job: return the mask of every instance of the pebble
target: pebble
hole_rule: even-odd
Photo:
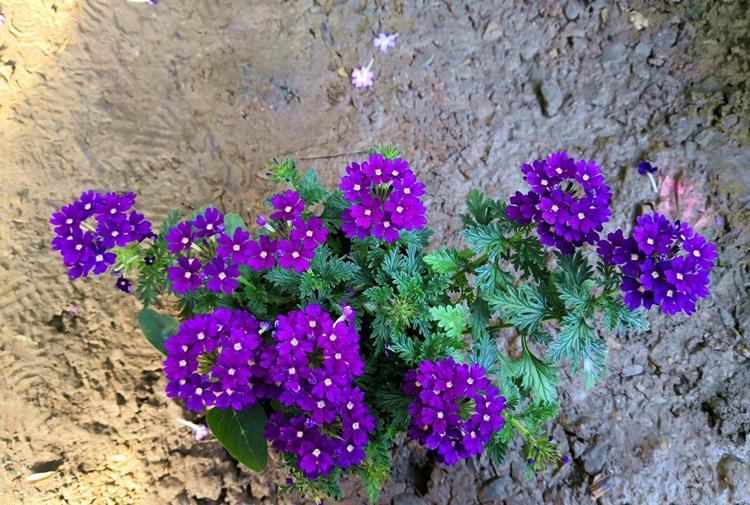
[[[621,372],[623,377],[632,377],[637,376],[642,374],[644,370],[642,365],[638,364],[624,367]]]
[[[582,8],[578,1],[574,0],[573,1],[569,1],[566,5],[564,9],[564,13],[567,19],[571,21],[578,19],[582,12]]]
[[[416,496],[412,494],[401,494],[393,498],[393,505],[430,505],[428,501],[423,498]]]
[[[504,475],[486,481],[480,488],[478,496],[479,501],[484,504],[498,503],[508,497],[508,490],[513,488],[513,481],[508,475]]]
[[[558,84],[554,81],[544,81],[541,85],[541,92],[547,104],[547,108],[546,109],[548,116],[554,116],[559,110],[563,101],[563,93]]]
[[[593,476],[601,472],[605,462],[609,447],[602,443],[600,443],[592,447],[583,454],[581,458],[584,463],[584,469],[586,473]]]

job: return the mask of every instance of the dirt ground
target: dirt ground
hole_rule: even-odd
[[[2,0],[6,22],[0,29],[0,406],[0,504],[248,504],[301,503],[300,498],[278,496],[285,476],[271,470],[255,476],[234,464],[215,440],[196,441],[175,420],[188,414],[164,395],[159,355],[146,344],[135,325],[136,301],[112,290],[112,278],[70,282],[49,246],[49,213],[87,188],[137,191],[141,208],[154,220],[176,205],[193,208],[211,203],[233,211],[250,212],[270,189],[262,168],[272,157],[290,153],[317,167],[331,183],[354,153],[385,139],[399,143],[428,187],[429,218],[439,237],[455,242],[463,196],[473,186],[503,198],[520,186],[519,164],[559,148],[601,162],[616,196],[613,226],[631,224],[636,206],[652,206],[674,218],[685,216],[718,243],[722,255],[713,277],[713,294],[692,318],[651,315],[652,331],[643,336],[612,335],[609,378],[590,392],[576,380],[563,381],[563,413],[551,428],[573,460],[559,471],[526,481],[517,456],[496,469],[481,458],[448,469],[431,464],[419,447],[402,447],[394,453],[395,469],[380,503],[398,505],[549,504],[750,504],[750,266],[750,14],[747,2],[462,1],[354,1],[163,0],[156,6],[111,0]],[[354,90],[343,73],[375,56],[376,86],[370,90]],[[643,158],[661,166],[659,196],[633,168]],[[374,55],[372,36],[380,31],[399,32],[396,50]],[[365,503],[354,483],[346,484],[350,505]],[[43,481],[27,482],[29,474],[51,472]]]

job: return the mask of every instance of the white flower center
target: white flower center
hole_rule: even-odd
[[[199,332],[197,335],[197,339],[199,340],[203,340],[205,338],[205,334],[203,332]]]
[[[191,272],[185,272],[184,277],[187,279],[191,278],[192,275]]]
[[[437,412],[437,418],[439,419],[443,419],[444,415],[443,412]]]
[[[317,326],[317,322],[314,320],[312,320],[308,322],[310,328],[315,328]]]
[[[112,230],[111,236],[113,237],[117,237],[119,235],[119,231],[115,230],[113,232]]]
[[[295,259],[299,257],[300,256],[299,252],[295,251],[294,251],[291,256]]]
[[[390,223],[388,221],[384,221],[383,223],[383,227],[385,228],[389,228],[390,227]]]
[[[323,400],[321,400],[317,402],[317,407],[321,409],[325,407],[326,404],[325,403]]]
[[[484,414],[483,419],[484,421],[488,421],[490,420],[490,416],[488,414]]]
[[[332,384],[332,382],[330,378],[326,378],[324,381],[324,384],[327,386],[331,386]]]
[[[185,367],[187,364],[188,363],[184,360],[180,360],[178,364],[179,364],[180,367]]]
[[[558,168],[555,169],[557,170],[555,170],[558,175],[562,174],[562,170],[559,166]]]
[[[189,348],[188,347],[187,345],[182,345],[181,348],[183,352],[187,352]]]
[[[288,369],[289,376],[290,375],[295,375],[296,373],[296,369],[293,367],[292,367]]]
[[[671,289],[667,291],[666,296],[671,298],[673,295],[673,289],[672,291]]]
[[[292,207],[290,206],[286,206],[284,210],[286,213],[290,213],[292,209]]]
[[[334,341],[336,340],[336,336],[335,334],[331,334],[329,338],[329,340],[333,342]]]
[[[551,209],[553,212],[557,212],[559,209],[559,207],[558,206],[553,204],[551,208]]]
[[[448,381],[446,384],[447,389],[448,388],[452,388],[453,385],[452,381]]]
[[[189,238],[187,237],[183,237],[182,241],[181,239],[182,244],[187,244],[189,242]]]
[[[220,280],[224,280],[226,278],[226,274],[224,272],[220,272],[222,273],[219,273],[218,277]]]
[[[306,233],[306,236],[309,237],[313,237],[314,234],[312,230],[308,230]]]
[[[351,453],[354,450],[354,446],[350,444],[347,447],[347,451]]]
[[[317,448],[313,450],[312,454],[317,458],[321,453],[321,451]]]
[[[75,247],[76,250],[80,251],[82,248],[83,247],[82,244],[77,244]]]
[[[372,212],[371,211],[370,209],[366,209],[364,212],[364,213],[366,216],[370,216]]]
[[[234,376],[236,371],[234,368],[229,368],[227,372],[229,376]]]
[[[381,176],[382,172],[380,169],[376,169],[375,172],[374,172],[376,176]]]
[[[633,261],[637,261],[639,258],[638,254],[633,253],[632,255],[631,253],[631,260]]]
[[[472,385],[474,382],[473,377],[472,379],[471,377],[467,379],[467,384]]]
[[[584,220],[585,214],[581,212],[580,212],[577,215],[578,219],[582,220],[583,218]]]
[[[348,410],[352,410],[354,407],[354,405],[350,400],[347,404],[347,408]]]
[[[356,184],[353,186],[353,190],[356,191],[360,191],[361,187],[359,184]]]
[[[206,226],[207,231],[208,230],[212,230],[213,229],[213,225],[212,223],[208,223]]]
[[[95,259],[98,262],[102,262],[103,260],[103,255],[100,254],[96,256]]]
[[[398,213],[402,213],[403,211],[403,207],[399,206],[396,208],[396,212]]]
[[[71,218],[67,218],[69,219],[66,219],[65,223],[67,224],[71,224],[73,223],[73,219]]]
[[[652,245],[654,244],[654,240],[652,238],[648,238],[646,242],[648,243],[646,244]]]
[[[298,344],[299,343],[297,339],[295,338],[293,338],[290,343],[291,343],[291,345],[296,347]]]
[[[265,259],[267,257],[268,253],[265,251],[261,251],[259,255],[262,259]]]
[[[639,292],[641,293],[645,292],[645,288],[643,286],[639,286],[638,289]]]
[[[304,434],[302,431],[298,431],[296,434],[298,438],[303,438]]]
[[[651,276],[653,277],[651,278],[657,279],[659,276],[658,272],[654,271],[655,272],[652,272]]]
[[[336,360],[340,360],[342,356],[341,353],[336,353],[334,356]]]
[[[234,344],[233,349],[237,351],[241,350],[242,348],[242,346],[240,342],[238,342]]]
[[[200,387],[199,387],[195,389],[195,394],[200,395],[203,393],[203,389]]]
[[[86,205],[85,203],[84,209],[86,210],[90,210],[92,206],[91,203],[87,203]]]
[[[110,214],[114,215],[115,214],[117,213],[117,209],[113,208],[110,210]]]
[[[582,177],[582,178],[584,181],[588,181],[590,177],[589,176],[588,174],[584,174]]]
[[[354,422],[352,425],[352,429],[354,430],[358,430],[360,427],[360,426],[358,422]]]
[[[399,173],[398,171],[394,169],[392,172],[392,176],[396,177],[397,175],[398,177]]]
[[[405,187],[407,188],[404,188],[403,192],[408,195],[409,193],[410,195],[411,189],[409,187]]]
[[[684,277],[682,273],[678,273],[677,272],[676,277],[678,280],[683,280]]]
[[[548,181],[546,179],[542,179],[541,181],[541,185],[546,186],[548,185]]]
[[[692,252],[695,257],[700,257],[700,251],[696,250]]]
[[[240,246],[239,244],[235,244],[234,246],[233,244],[232,250],[236,252],[240,250]]]

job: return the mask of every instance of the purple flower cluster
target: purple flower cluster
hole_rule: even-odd
[[[564,254],[570,254],[585,242],[592,244],[596,243],[603,228],[603,223],[607,222],[611,213],[609,206],[611,195],[610,188],[604,182],[600,166],[593,161],[577,161],[563,152],[551,153],[545,160],[537,160],[530,164],[524,164],[521,169],[525,180],[531,187],[531,191],[525,194],[518,192],[510,199],[510,205],[505,209],[508,218],[523,225],[533,222],[537,224],[537,232],[542,244],[556,247]]]
[[[168,269],[168,276],[176,293],[181,294],[196,290],[205,285],[206,289],[216,292],[232,293],[238,287],[239,266],[244,265],[255,271],[270,270],[277,265],[299,272],[307,270],[318,246],[325,242],[328,232],[321,219],[315,216],[303,217],[304,203],[297,192],[287,191],[272,198],[271,202],[276,210],[270,217],[276,222],[271,225],[262,215],[257,222],[271,235],[260,235],[257,240],[252,240],[250,232],[238,228],[230,235],[225,233],[224,218],[216,209],[210,208],[190,222],[181,223],[170,230],[166,238],[169,250],[174,254],[187,254],[177,259],[177,263]]]
[[[415,175],[408,167],[408,162],[400,158],[394,159],[386,159],[380,154],[371,154],[368,159],[360,164],[355,162],[346,168],[347,174],[341,178],[340,188],[343,192],[343,196],[354,204],[342,213],[342,229],[348,238],[363,239],[370,235],[387,242],[393,242],[399,238],[399,231],[421,229],[426,223],[424,206],[419,197],[424,194],[424,185],[417,180]]]
[[[408,431],[410,437],[437,452],[437,458],[442,462],[449,465],[455,464],[459,459],[479,454],[494,432],[502,429],[505,421],[501,414],[505,407],[505,400],[496,388],[491,386],[484,369],[478,365],[459,364],[449,357],[437,362],[423,361],[417,370],[409,370],[405,376],[404,393],[417,397],[409,406],[409,413],[412,418]]]
[[[111,250],[116,247],[120,247],[152,237],[151,224],[142,214],[130,209],[134,206],[136,197],[133,193],[108,193],[104,194],[89,190],[81,194],[79,199],[63,207],[52,215],[50,222],[54,227],[55,236],[52,241],[52,249],[59,251],[71,278],[85,277],[90,273],[97,275],[104,273],[115,263],[117,256]],[[125,284],[118,282],[118,288],[124,290]]]
[[[605,263],[620,266],[623,276],[621,287],[626,305],[634,310],[641,306],[648,310],[654,305],[659,305],[664,313],[675,314],[681,311],[692,315],[697,299],[709,296],[710,272],[717,257],[716,247],[685,223],[673,223],[658,213],[638,217],[632,236],[626,238],[621,228],[609,234],[606,240],[600,240],[597,251]]]
[[[240,410],[255,404],[258,399],[267,397],[275,390],[266,381],[271,346],[265,343],[261,334],[271,326],[261,324],[250,314],[244,311],[219,308],[212,312],[186,320],[180,326],[177,334],[168,338],[164,345],[169,354],[163,364],[168,383],[166,390],[168,396],[184,399],[189,409],[197,412],[206,407]]]
[[[335,321],[317,305],[309,305],[302,310],[296,310],[278,318],[274,334],[276,361],[269,371],[269,381],[275,384],[280,392],[278,400],[290,413],[277,412],[271,416],[266,435],[276,449],[295,455],[305,476],[312,479],[329,474],[336,465],[344,468],[361,463],[365,456],[364,449],[368,442],[368,434],[375,429],[375,419],[369,412],[364,402],[364,393],[353,385],[354,379],[363,373],[364,364],[359,354],[359,337],[353,324],[354,312],[348,307],[344,307],[343,315]]]

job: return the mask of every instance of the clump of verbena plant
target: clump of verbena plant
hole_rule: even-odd
[[[317,499],[342,496],[338,479],[349,472],[359,476],[373,501],[389,475],[393,447],[400,433],[425,445],[441,463],[449,465],[484,452],[498,463],[513,446],[519,449],[530,474],[566,462],[556,441],[544,433],[545,424],[558,413],[558,366],[570,363],[590,387],[605,376],[607,351],[602,331],[647,330],[643,312],[658,305],[665,314],[693,313],[697,299],[708,296],[709,275],[717,255],[714,247],[686,223],[672,222],[657,214],[639,216],[631,234],[620,230],[601,236],[609,218],[611,193],[600,167],[594,161],[576,161],[562,151],[521,167],[530,191],[516,194],[507,203],[473,191],[468,194],[463,234],[466,247],[429,250],[422,185],[397,148],[382,145],[361,162],[350,163],[336,190],[325,189],[312,169],[300,174],[292,159],[272,162],[273,180],[289,187],[267,201],[272,211],[249,225],[239,216],[208,207],[185,217],[178,210],[167,215],[158,235],[143,215],[133,210],[135,195],[88,191],[53,215],[53,249],[59,250],[72,279],[109,272],[117,277],[116,288],[137,294],[144,307],[137,318],[148,340],[165,354],[166,393],[197,413],[204,413],[208,427],[233,457],[254,471],[266,467],[268,440],[291,477],[287,488]],[[149,307],[174,303],[180,322]]]

